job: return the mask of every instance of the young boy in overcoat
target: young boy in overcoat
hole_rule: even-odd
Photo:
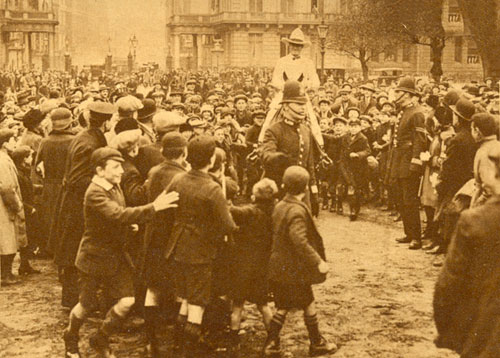
[[[84,203],[85,231],[77,255],[75,265],[79,271],[79,300],[70,313],[69,324],[64,332],[65,358],[80,358],[78,346],[79,330],[88,314],[95,308],[96,291],[103,286],[108,295],[118,302],[108,312],[98,331],[90,337],[90,346],[103,357],[114,357],[108,342],[109,336],[119,329],[135,301],[133,281],[134,275],[130,262],[130,257],[124,252],[123,247],[131,224],[145,222],[152,219],[155,213],[175,206],[174,202],[178,200],[178,193],[160,194],[153,203],[137,207],[125,207],[125,198],[119,186],[123,172],[121,164],[123,160],[120,151],[107,147],[96,149],[91,157],[91,164],[95,173],[85,194]]]
[[[208,136],[202,135],[192,138],[188,145],[188,153],[187,160],[192,168],[188,173],[178,175],[172,181],[168,190],[178,192],[180,197],[179,205],[175,212],[175,217],[171,235],[167,244],[166,259],[173,257],[175,261],[176,271],[175,276],[177,296],[182,298],[182,305],[179,311],[178,322],[186,322],[183,339],[187,357],[195,357],[199,349],[199,342],[204,311],[212,296],[212,289],[211,284],[218,243],[226,235],[230,235],[237,228],[230,214],[228,206],[220,185],[214,181],[208,172],[215,162],[215,152],[216,144],[214,139]]]
[[[269,267],[269,279],[277,310],[271,321],[263,353],[265,357],[275,357],[281,354],[279,335],[287,314],[291,309],[300,309],[304,311],[304,321],[308,331],[310,340],[309,356],[316,356],[334,352],[338,348],[333,344],[329,344],[320,333],[319,329],[314,297],[311,285],[325,282],[328,269],[323,242],[314,222],[310,209],[303,201],[310,177],[306,169],[299,166],[291,166],[285,170],[282,182],[286,193],[284,199],[277,204],[272,215],[273,227],[273,242]]]

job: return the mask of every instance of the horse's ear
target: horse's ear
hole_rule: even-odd
[[[288,77],[284,71],[283,73],[283,78],[285,82],[288,81]]]
[[[304,76],[302,73],[301,75],[298,79],[298,82],[302,82],[304,78]]]

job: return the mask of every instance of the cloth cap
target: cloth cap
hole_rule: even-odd
[[[174,112],[166,111],[159,111],[154,115],[153,120],[153,124],[156,131],[160,133],[164,133],[175,129],[185,122],[185,119],[178,114]]]
[[[72,114],[70,110],[65,108],[58,108],[53,110],[50,114],[50,118],[52,122],[52,126],[53,130],[62,130],[66,129],[71,126],[72,122]]]
[[[215,151],[216,145],[214,138],[210,136],[204,135],[200,135],[190,140],[188,144],[188,154],[187,161],[192,165],[198,167],[204,165],[211,157]]]
[[[162,139],[162,143],[163,151],[167,149],[172,149],[183,148],[187,146],[187,141],[181,133],[174,131],[165,134]]]
[[[131,130],[126,130],[119,133],[111,140],[110,147],[119,150],[124,150],[126,151],[132,149],[135,145],[139,144],[140,139],[142,134],[141,130],[137,129]]]
[[[4,129],[0,129],[0,146],[4,143],[10,140],[10,138],[15,136],[16,132],[14,130],[6,128],[2,128]]]
[[[124,162],[124,160],[121,153],[117,150],[113,148],[109,147],[102,147],[97,149],[92,153],[91,158],[91,166],[95,169],[99,163],[109,160],[114,160],[120,162]]]
[[[40,104],[39,108],[42,113],[47,114],[51,112],[53,110],[59,107],[60,101],[56,99],[48,99],[46,100]]]
[[[119,111],[124,112],[134,112],[138,110],[143,108],[143,105],[141,101],[136,97],[131,95],[127,95],[127,96],[122,97],[116,101],[116,107],[117,105]]]
[[[497,133],[498,127],[497,121],[494,116],[488,113],[478,113],[472,116],[472,121],[475,127],[480,131],[483,136],[489,136]]]

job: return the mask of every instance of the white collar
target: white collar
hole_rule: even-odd
[[[109,191],[115,186],[107,181],[107,180],[96,175],[94,175],[91,182],[103,188],[104,190]]]

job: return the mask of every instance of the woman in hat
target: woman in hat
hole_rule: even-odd
[[[51,112],[49,116],[52,124],[52,130],[47,137],[41,141],[35,161],[35,167],[42,172],[43,182],[43,188],[41,198],[40,213],[39,217],[41,238],[43,241],[40,248],[41,252],[53,253],[57,243],[57,238],[52,229],[59,197],[61,193],[66,159],[70,143],[74,137],[72,129],[73,120],[71,112],[68,109],[60,108]]]

